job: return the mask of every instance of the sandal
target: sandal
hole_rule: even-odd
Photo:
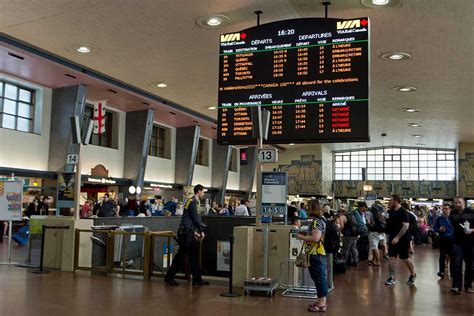
[[[313,312],[326,312],[327,310],[327,305],[320,306],[314,305],[315,306],[308,307],[308,311]]]
[[[316,299],[316,302],[312,303],[313,304],[308,305],[308,308],[311,308],[317,306],[318,302]]]

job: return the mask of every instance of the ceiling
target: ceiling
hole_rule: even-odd
[[[218,60],[218,34],[244,29],[255,25],[255,10],[263,10],[262,23],[291,18],[321,16],[325,13],[320,1],[306,0],[200,0],[122,0],[39,0],[0,1],[0,31],[43,49],[214,118],[217,113],[206,108],[217,104]],[[474,41],[473,30],[474,0],[402,0],[402,4],[392,7],[372,9],[361,6],[360,0],[333,0],[328,16],[346,18],[368,16],[371,20],[371,143],[366,146],[400,145],[411,146],[421,143],[428,147],[456,148],[458,142],[474,142]],[[233,22],[221,28],[205,29],[197,26],[194,19],[214,13],[226,14]],[[381,53],[399,51],[412,53],[412,59],[407,61],[385,61],[380,58]],[[88,45],[94,48],[91,54],[79,54],[72,48],[76,45]],[[403,93],[391,89],[400,85],[417,86],[417,92]],[[358,144],[338,144],[329,146],[336,150],[354,148]],[[150,82],[165,81],[170,85],[163,89],[151,87]],[[411,114],[400,111],[408,107],[420,108],[421,112]],[[423,127],[409,128],[407,123],[421,123]],[[412,138],[411,134],[421,134],[423,138]]]

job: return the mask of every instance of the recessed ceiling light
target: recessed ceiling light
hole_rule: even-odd
[[[411,127],[421,127],[422,125],[423,124],[415,123],[408,123],[407,125]]]
[[[417,138],[421,138],[424,136],[417,134],[413,134],[410,136]]]
[[[221,24],[222,23],[222,19],[218,17],[211,17],[206,21],[207,25],[212,26],[217,26]]]
[[[92,49],[91,47],[87,46],[80,46],[76,48],[76,51],[80,53],[87,54],[85,53],[90,53]]]
[[[292,143],[289,143],[289,146],[294,146],[296,144]]]
[[[381,55],[381,58],[387,60],[392,60],[396,61],[401,60],[406,60],[411,58],[411,54],[403,52],[388,52],[390,53],[385,53]]]
[[[420,110],[415,108],[403,108],[402,111],[410,113],[413,113],[420,112]]]
[[[212,14],[214,15],[205,16],[197,18],[196,21],[197,25],[204,28],[211,28],[220,27],[226,24],[228,24],[232,21],[228,16],[221,14]]]
[[[417,90],[417,88],[413,86],[396,86],[392,89],[402,92],[412,92]]]
[[[208,107],[208,110],[216,110],[216,107],[215,106],[212,106]]]
[[[401,1],[402,0],[360,0],[362,5],[367,7],[376,8],[392,7],[395,6],[400,5]]]
[[[422,143],[415,143],[415,145],[420,146],[426,146],[426,144]]]
[[[358,145],[356,146],[360,148],[365,147],[365,145]]]
[[[164,88],[168,86],[168,84],[163,82],[155,82],[157,83],[153,83],[152,85],[160,88]]]

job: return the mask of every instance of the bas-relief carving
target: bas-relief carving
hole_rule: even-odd
[[[474,198],[474,153],[465,153],[465,159],[459,159],[459,189],[460,195],[464,196],[468,198]]]
[[[399,194],[404,197],[415,197],[438,198],[454,198],[456,191],[456,186],[454,181],[368,181],[373,187],[373,191],[367,193],[383,197],[387,197],[394,193]],[[354,181],[344,180],[342,181],[335,181],[335,195],[343,197],[357,197],[363,195],[363,182],[359,181]]]
[[[318,160],[315,160],[315,155],[301,155],[301,160],[292,160],[291,165],[279,165],[280,170],[288,172],[288,192],[292,195],[300,194],[319,195],[326,195],[330,194],[323,189],[323,178],[322,161]]]

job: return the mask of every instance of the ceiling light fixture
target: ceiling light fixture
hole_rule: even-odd
[[[222,19],[218,17],[212,17],[208,19],[206,23],[208,24],[206,25],[213,26],[217,26],[221,24],[222,23]]]
[[[423,125],[419,123],[408,123],[407,125],[411,127],[420,127]]]
[[[292,143],[289,143],[289,146],[294,146],[296,144]]]
[[[417,90],[417,88],[413,86],[397,86],[393,87],[394,90],[402,92],[412,92]]]
[[[226,24],[228,24],[232,21],[228,16],[221,14],[212,14],[212,15],[200,17],[196,19],[196,24],[201,27],[204,28],[213,28],[220,27]]]
[[[212,106],[208,107],[208,110],[216,110],[216,107],[215,106]]]
[[[406,60],[411,58],[411,54],[410,53],[400,52],[388,52],[390,53],[385,53],[381,55],[381,58],[385,60],[399,61],[400,60]]]
[[[413,113],[420,112],[420,110],[415,108],[403,108],[402,111],[410,113]]]
[[[375,5],[380,5],[378,6],[385,5],[389,4],[390,1],[388,0],[372,0],[372,3]]]
[[[401,0],[360,0],[361,4],[364,6],[372,8],[381,8],[398,6],[401,4]]]
[[[76,48],[76,51],[83,54],[90,53],[92,49],[90,48],[92,47],[86,46],[80,46]]]
[[[164,88],[168,86],[166,83],[161,82],[161,83],[156,84],[156,86],[160,88]]]
[[[424,136],[416,134],[412,134],[411,136],[417,138],[421,138]]]

